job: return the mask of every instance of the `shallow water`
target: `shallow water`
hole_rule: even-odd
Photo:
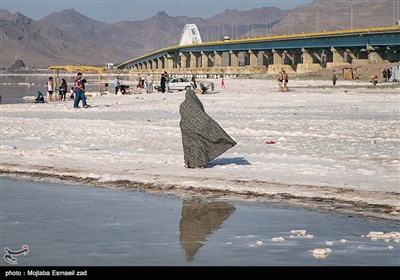
[[[19,181],[1,177],[1,249],[7,247],[11,250],[20,250],[24,244],[29,246],[29,254],[16,256],[19,266],[57,266],[61,265],[82,266],[88,265],[101,266],[173,266],[180,265],[198,266],[321,266],[398,266],[400,262],[400,244],[394,242],[374,241],[362,236],[371,231],[400,231],[400,222],[396,221],[369,219],[332,213],[325,213],[284,206],[275,202],[249,203],[232,200],[204,200],[188,197],[184,199],[169,196],[149,194],[134,191],[98,188],[86,186]],[[321,258],[316,258],[311,251],[317,248],[330,248],[332,252]],[[291,230],[302,229],[307,231],[305,236],[291,237]],[[2,265],[10,265],[2,258]],[[325,241],[333,241],[328,246]]]
[[[36,97],[38,91],[41,91],[46,98],[47,93],[47,89],[44,87],[47,82],[49,77],[51,76],[54,78],[56,76],[49,74],[41,74],[35,75],[29,74],[25,75],[21,74],[19,75],[0,75],[0,93],[2,97],[2,104],[12,104],[21,103],[32,102],[32,98],[26,98],[29,97]],[[89,76],[85,78],[88,80],[87,89],[89,91],[98,88],[98,83],[97,76]],[[60,85],[62,78],[66,79],[69,90],[73,84],[74,75],[72,73],[67,75],[60,75],[58,85]],[[55,91],[53,97],[58,93]]]

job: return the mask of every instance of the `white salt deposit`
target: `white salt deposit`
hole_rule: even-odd
[[[286,93],[278,92],[275,79],[228,79],[226,88],[216,88],[215,94],[199,95],[207,113],[217,121],[238,144],[209,164],[209,168],[188,170],[183,169],[183,155],[179,122],[179,105],[184,99],[184,92],[125,95],[113,95],[93,96],[88,101],[92,108],[73,109],[72,101],[41,104],[1,104],[1,121],[0,172],[22,172],[47,176],[66,177],[77,180],[85,178],[103,183],[121,181],[180,186],[182,191],[190,187],[194,192],[206,189],[247,194],[283,196],[288,195],[319,200],[323,199],[354,202],[358,205],[382,205],[393,209],[390,218],[399,219],[400,200],[399,151],[400,138],[399,134],[400,92],[398,88],[371,88],[367,82],[342,81],[334,88],[329,88],[330,94],[323,94],[326,89],[317,88],[319,82],[329,86],[330,81],[298,80],[291,81],[291,91]],[[376,211],[366,207],[366,214],[375,215]],[[348,92],[344,93],[346,86],[356,86]],[[291,234],[305,237],[306,233]],[[276,142],[269,146],[266,141]]]
[[[271,239],[273,242],[283,242],[286,240],[282,237],[275,237]]]
[[[313,250],[312,249],[312,253],[315,258],[323,259],[327,257],[332,251],[330,248],[317,248]]]

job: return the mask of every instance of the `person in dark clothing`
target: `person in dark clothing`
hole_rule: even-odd
[[[179,112],[181,116],[180,125],[182,136],[182,140],[184,156],[184,168],[203,168],[210,161],[216,158],[232,147],[236,145],[236,142],[220,127],[218,123],[209,116],[205,111],[203,105],[193,90],[187,90],[185,96],[185,100],[181,103]]]
[[[162,93],[165,93],[166,87],[166,79],[164,73],[163,75],[162,73],[161,78],[160,84]]]
[[[67,83],[65,79],[62,79],[62,83],[60,87],[59,86],[59,90],[60,100],[61,100],[65,101],[66,99],[66,95],[68,88]]]
[[[192,82],[193,89],[196,91],[197,89],[197,85],[195,75],[193,75],[191,80]]]
[[[332,79],[333,85],[336,85],[337,79],[337,78],[336,74],[333,74]]]
[[[44,97],[42,93],[43,92],[38,91],[37,94],[37,96],[35,100],[34,99],[34,103],[45,103]]]

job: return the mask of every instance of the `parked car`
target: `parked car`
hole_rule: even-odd
[[[193,87],[191,83],[187,78],[183,77],[175,77],[177,78],[173,78],[169,81],[169,85],[170,91],[174,91],[175,90],[181,91],[191,89],[193,89]],[[161,91],[161,87],[159,83],[154,86],[154,87],[156,90]]]

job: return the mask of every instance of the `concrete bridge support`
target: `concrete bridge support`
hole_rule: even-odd
[[[257,51],[253,51],[249,50],[248,52],[249,60],[249,65],[252,66],[257,66],[258,64],[258,53]]]
[[[273,59],[273,64],[269,64],[268,67],[268,73],[279,73],[283,68],[287,73],[293,72],[293,67],[292,69],[291,65],[285,65],[284,62],[284,58],[288,55],[284,54],[286,55],[282,54],[285,52],[282,50],[277,50],[273,49],[272,51]]]
[[[201,52],[201,67],[204,68],[211,66],[209,64],[209,54],[205,52]]]
[[[189,60],[188,57],[189,55],[185,53],[180,52],[182,53],[179,54],[180,58],[180,63],[179,68],[184,69],[188,68],[188,64]]]
[[[217,52],[216,50],[214,53],[214,61],[213,66],[216,67],[222,67],[222,52]]]
[[[197,62],[198,60],[199,54],[192,52],[190,52],[190,68],[194,68],[199,67],[199,66]]]
[[[302,54],[301,55],[302,59],[302,63],[297,64],[297,72],[299,73],[303,73],[321,70],[322,68],[321,64],[313,62],[318,61],[318,59],[315,55],[312,50],[307,50],[303,48],[301,50]]]
[[[384,61],[382,57],[382,54],[375,49],[374,47],[369,45],[367,48],[368,56],[368,61],[371,63],[379,63]]]
[[[273,59],[272,52],[264,51],[262,57],[262,65],[267,66],[268,68],[269,64],[273,64]]]
[[[230,51],[229,54],[228,62],[228,66],[233,67],[237,67],[238,65],[238,57],[239,53],[238,52]]]
[[[347,66],[351,65],[349,63],[344,61],[344,56],[345,50],[343,49],[331,47],[330,49],[332,56],[332,62],[331,60],[330,62],[328,57],[327,67],[328,69],[337,66]]]
[[[173,55],[169,54],[168,54],[164,56],[164,68],[169,69],[175,68],[174,67],[174,59]]]

